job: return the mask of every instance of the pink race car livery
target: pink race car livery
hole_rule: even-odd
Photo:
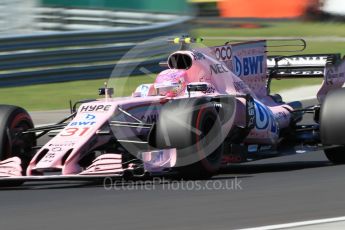
[[[180,37],[171,41],[181,45],[179,50],[170,54],[164,66],[169,67],[158,74],[153,84],[141,84],[130,97],[112,98],[113,88],[100,88],[100,95],[105,95],[102,99],[81,101],[74,105],[70,116],[55,124],[35,128],[29,115],[25,110],[16,106],[0,105],[0,178],[1,184],[10,185],[37,180],[98,180],[106,177],[119,178],[144,178],[156,175],[161,176],[177,175],[183,178],[205,178],[216,174],[221,167],[227,167],[233,163],[238,163],[283,155],[281,151],[293,153],[302,148],[304,152],[323,148],[327,157],[334,163],[345,163],[345,137],[341,134],[345,128],[345,91],[341,88],[345,81],[345,60],[341,59],[339,54],[300,55],[267,57],[267,40],[233,43],[212,47],[190,48],[189,44],[202,40],[188,37]],[[285,103],[279,94],[270,95],[270,83],[273,78],[311,78],[323,76],[324,80],[316,96],[318,101],[314,105],[303,108],[300,101]],[[315,116],[313,124],[300,124],[305,113],[311,113]],[[47,134],[53,137],[42,146],[37,146],[37,139]],[[305,44],[304,40],[299,40],[304,48]]]

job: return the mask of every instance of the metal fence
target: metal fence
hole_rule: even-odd
[[[161,36],[172,36],[183,33],[188,30],[186,23],[190,18],[186,16],[180,16],[168,15],[164,20],[151,25],[138,26],[127,28],[121,28],[64,32],[51,32],[42,34],[30,35],[4,36],[0,37],[0,87],[25,85],[39,83],[47,83],[85,79],[107,78],[112,74],[114,76],[124,74],[122,73],[111,73],[116,63],[120,67],[133,67],[132,74],[140,74],[139,68],[143,67],[149,71],[156,72],[160,70],[158,63],[167,52],[166,47],[163,42],[153,43],[148,48],[148,53],[143,52],[127,63],[117,63],[122,58],[124,54],[135,46],[139,42]]]

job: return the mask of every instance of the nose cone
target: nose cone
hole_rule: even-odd
[[[51,149],[46,149],[42,151],[42,153],[43,157],[38,161],[35,167],[35,169],[61,169],[63,165],[64,162],[68,156],[68,153],[71,152],[69,149],[65,149],[60,147],[56,147]]]

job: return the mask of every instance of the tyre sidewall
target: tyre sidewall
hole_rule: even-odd
[[[34,126],[31,118],[29,114],[25,110],[21,108],[16,106],[6,105],[0,105],[0,159],[3,160],[10,157],[16,156],[20,157],[22,161],[29,161],[32,156],[32,152],[23,154],[19,153],[13,153],[12,150],[14,148],[9,148],[9,141],[8,137],[10,130],[15,129],[18,125],[23,126],[24,129],[33,128]],[[25,142],[24,145],[32,146],[36,144],[35,137],[34,139],[34,134],[29,134],[25,136],[24,135],[21,141]],[[26,143],[25,141],[28,141],[32,143]]]

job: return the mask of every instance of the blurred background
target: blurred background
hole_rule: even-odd
[[[162,70],[157,63],[165,59],[172,50],[164,41],[157,41],[157,37],[172,37],[187,34],[205,37],[205,45],[220,45],[232,40],[248,40],[268,38],[278,39],[287,38],[304,38],[308,44],[307,49],[302,53],[338,53],[345,54],[345,0],[291,0],[287,1],[265,0],[176,0],[170,1],[152,0],[0,0],[0,104],[14,104],[33,110],[63,109],[68,107],[68,101],[96,97],[98,88],[112,76],[116,86],[121,87],[121,91],[128,96],[139,83],[152,82],[156,73]],[[277,92],[297,87],[320,84],[323,79],[275,81],[272,90]],[[150,40],[139,47],[140,52],[135,55],[123,56],[140,43]],[[121,69],[131,69],[130,73],[113,71],[115,65]]]

